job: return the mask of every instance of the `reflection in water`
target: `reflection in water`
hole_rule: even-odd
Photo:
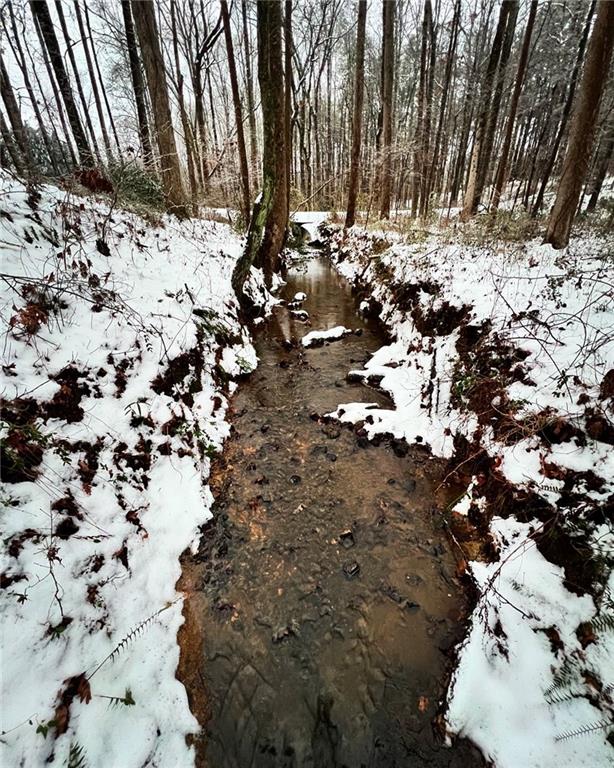
[[[261,365],[234,397],[233,435],[211,478],[216,500],[213,520],[206,526],[197,556],[186,557],[181,587],[188,592],[179,675],[188,689],[193,709],[206,726],[198,744],[198,764],[218,768],[261,766],[331,767],[336,766],[470,766],[483,764],[466,743],[447,750],[433,737],[432,724],[446,677],[446,652],[457,638],[464,604],[436,506],[448,501],[434,492],[441,479],[441,465],[422,451],[370,446],[349,429],[310,418],[351,400],[387,402],[382,393],[344,381],[347,371],[362,364],[385,340],[379,327],[358,317],[350,287],[324,260],[315,257],[289,275],[285,298],[304,290],[312,327],[292,319],[282,307],[256,340]],[[309,330],[335,326],[362,327],[364,333],[305,352],[298,343],[288,350],[284,340],[297,340]]]

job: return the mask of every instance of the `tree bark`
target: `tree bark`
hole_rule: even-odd
[[[390,215],[391,195],[392,151],[392,108],[394,72],[394,21],[396,0],[384,0],[383,5],[383,36],[382,59],[382,118],[381,175],[380,218],[388,219]]]
[[[252,173],[252,180],[255,185],[257,182],[257,138],[255,105],[254,101],[250,37],[247,12],[247,0],[242,0],[242,12],[243,40],[245,61],[246,91],[249,129],[250,135],[250,161]]]
[[[284,25],[284,74],[285,78],[284,99],[284,123],[286,158],[286,207],[287,211],[286,215],[289,220],[290,213],[290,205],[292,174],[291,175],[292,145],[292,51],[293,46],[292,29],[292,0],[285,0]]]
[[[614,124],[612,124],[605,140],[604,146],[597,163],[597,167],[595,173],[591,186],[591,192],[586,211],[590,212],[595,210],[601,190],[604,181],[614,153]]]
[[[352,130],[352,141],[349,183],[345,227],[350,229],[354,224],[359,182],[359,167],[361,144],[363,103],[364,99],[364,70],[367,0],[359,0],[358,9],[355,74],[354,81],[354,96]]]
[[[251,208],[249,182],[249,170],[244,136],[242,112],[234,53],[228,5],[226,0],[220,0],[222,18],[227,54],[237,134],[237,145],[238,149],[242,191],[242,209],[245,225],[249,222]]]
[[[485,139],[491,107],[492,93],[504,39],[508,17],[511,7],[510,0],[504,0],[501,6],[495,35],[491,49],[484,81],[480,96],[480,108],[477,121],[475,139],[470,164],[470,170],[461,218],[465,220],[476,213],[479,199],[479,182],[481,165],[482,147]]]
[[[492,203],[492,209],[496,211],[500,201],[501,194],[506,182],[507,174],[508,159],[511,146],[516,115],[528,60],[532,35],[538,4],[537,0],[532,0],[524,36],[523,43],[519,60],[514,88],[511,101],[505,134],[499,160]]]
[[[130,4],[130,0],[122,0],[122,9],[130,69],[137,114],[139,136],[144,164],[148,167],[153,164],[153,155],[150,135],[145,96],[145,86],[139,57]]]
[[[587,16],[582,37],[579,46],[575,64],[570,80],[569,88],[555,140],[544,171],[538,193],[531,211],[533,218],[538,215],[541,209],[545,192],[553,170],[562,140],[572,108],[579,74],[584,56],[592,19],[596,5],[596,0],[592,0]]]
[[[79,0],[74,0],[74,7],[82,44],[85,56],[95,104],[108,161],[111,161],[113,157],[112,151],[101,102],[100,95],[90,51],[90,48],[79,4]]]
[[[549,220],[545,241],[558,250],[567,246],[574,217],[577,210],[581,192],[588,169],[601,98],[607,79],[614,43],[614,3],[604,0],[599,0],[597,7],[597,14],[589,45],[579,92],[572,119],[566,153],[555,201]]]
[[[30,164],[30,155],[26,133],[17,102],[9,78],[2,55],[0,53],[0,94],[4,103],[9,121],[12,128],[15,141],[23,157],[24,162],[28,167]]]
[[[165,197],[167,210],[180,217],[186,217],[188,214],[171,115],[166,76],[153,3],[146,0],[130,0],[134,23],[140,46],[152,107],[159,153],[163,192]]]
[[[30,7],[33,15],[38,24],[56,79],[79,155],[80,163],[85,167],[94,165],[94,158],[83,128],[74,99],[71,86],[64,65],[58,42],[50,15],[46,0],[30,0]]]
[[[75,83],[78,97],[81,104],[86,126],[91,139],[94,154],[99,165],[102,161],[93,125],[90,116],[88,107],[83,90],[70,36],[68,30],[63,10],[62,0],[55,0],[55,6],[66,47],[67,54],[72,68]]]
[[[247,308],[250,302],[242,290],[253,263],[264,270],[266,282],[270,286],[284,240],[287,226],[286,187],[286,161],[284,119],[284,74],[282,62],[282,16],[280,0],[268,0],[257,4],[258,54],[258,75],[260,87],[263,124],[263,188],[254,205],[244,253],[237,263],[232,278],[232,285],[242,307]]]

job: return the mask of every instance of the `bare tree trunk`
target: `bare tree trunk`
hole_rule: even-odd
[[[11,44],[12,51],[19,66],[26,89],[28,93],[42,139],[46,149],[51,167],[55,174],[59,176],[59,169],[56,162],[55,156],[47,130],[40,110],[29,74],[25,57],[19,34],[17,29],[15,17],[10,1],[7,5],[9,13],[13,38],[12,44],[8,31],[8,28],[4,18],[2,20],[3,27],[7,38]]]
[[[284,118],[286,161],[286,199],[287,217],[289,219],[292,176],[291,170],[292,162],[292,117],[291,113],[292,109],[292,50],[293,46],[292,29],[292,0],[285,0],[284,27],[284,72],[285,78],[284,101]]]
[[[614,154],[614,123],[609,130],[609,134],[606,136],[604,146],[597,163],[597,166],[591,186],[590,191],[591,192],[588,205],[586,210],[589,212],[595,210],[602,186]]]
[[[476,213],[480,194],[479,183],[482,148],[485,139],[491,107],[492,93],[504,39],[508,16],[511,6],[510,0],[504,0],[500,10],[497,27],[490,54],[484,81],[480,96],[480,106],[472,155],[470,165],[470,170],[461,218],[466,219]]]
[[[430,169],[429,157],[432,109],[435,65],[436,61],[436,41],[430,0],[427,0],[429,12],[428,13],[429,59],[426,84],[426,100],[424,116],[424,123],[422,157],[422,165],[420,179],[420,202],[419,211],[422,218],[426,217],[429,205],[427,188]]]
[[[79,0],[74,0],[74,7],[84,52],[93,94],[104,144],[108,160],[111,161],[113,156],[112,151],[101,102],[99,90],[94,69],[88,41],[79,4]]]
[[[13,164],[14,169],[18,176],[25,176],[25,165],[19,148],[14,140],[13,134],[6,124],[4,117],[0,110],[0,135],[2,138],[4,146]]]
[[[392,156],[392,107],[394,71],[394,21],[396,0],[386,0],[383,4],[383,37],[382,60],[382,143],[381,150],[382,160],[380,210],[380,218],[388,219],[390,215],[391,192]]]
[[[246,89],[249,129],[250,135],[250,160],[253,183],[257,184],[257,141],[256,118],[255,106],[253,88],[253,81],[251,61],[251,52],[250,37],[247,13],[247,0],[242,0],[241,6],[242,10],[243,38],[245,62],[246,85]]]
[[[55,75],[78,151],[81,164],[85,166],[93,165],[94,159],[83,128],[73,96],[72,91],[50,15],[46,0],[30,0],[30,6],[33,15],[38,24]]]
[[[171,31],[173,52],[175,64],[176,91],[186,151],[192,211],[193,216],[198,216],[198,187],[196,177],[196,173],[194,151],[191,132],[187,110],[185,104],[183,84],[183,74],[181,70],[179,52],[177,31],[176,8],[176,4],[175,0],[171,0],[170,6],[171,20]]]
[[[567,246],[574,217],[577,210],[581,192],[588,169],[601,98],[606,82],[614,45],[614,3],[604,0],[599,0],[597,7],[597,15],[591,37],[577,101],[575,105],[564,162],[554,205],[549,220],[545,241],[552,244],[554,248],[563,248]]]
[[[8,75],[3,58],[0,53],[0,94],[6,109],[7,115],[13,131],[15,142],[20,151],[26,166],[30,166],[30,155],[26,133],[17,102]]]
[[[183,186],[171,115],[164,62],[160,45],[154,5],[146,0],[132,0],[131,5],[134,23],[140,46],[148,87],[156,130],[156,137],[159,153],[163,190],[168,210],[180,217],[188,216],[185,193]]]
[[[94,56],[94,64],[98,77],[102,94],[109,120],[111,128],[117,148],[119,157],[122,156],[121,146],[119,140],[112,112],[107,95],[98,61],[98,57]],[[93,40],[88,8],[86,0],[84,0],[83,4],[85,15],[85,19],[90,43],[93,47]]]
[[[430,167],[426,188],[426,198],[429,199],[438,170],[439,159],[445,114],[447,103],[449,93],[451,89],[451,77],[458,36],[458,32],[461,12],[461,0],[456,0],[455,5],[449,44],[447,54],[438,122],[432,160]],[[428,204],[426,209],[428,212]]]
[[[480,150],[478,161],[478,176],[474,199],[474,205],[476,209],[480,202],[484,187],[488,184],[491,158],[495,141],[495,134],[500,108],[506,69],[512,46],[518,9],[518,0],[509,0],[504,39],[497,70],[497,78],[492,101],[490,108],[485,135]]]
[[[559,149],[572,109],[575,92],[590,29],[592,19],[595,9],[597,0],[592,1],[585,23],[583,34],[581,39],[575,64],[570,80],[569,88],[558,130],[541,182],[537,196],[530,213],[535,218],[539,213],[542,206],[544,194],[555,164]]]
[[[492,203],[492,209],[497,210],[500,200],[501,194],[507,179],[507,167],[517,110],[527,65],[532,35],[538,4],[537,0],[532,0],[524,36],[510,108],[497,172]]]
[[[363,103],[364,99],[364,67],[366,26],[367,0],[359,0],[358,9],[356,48],[356,58],[354,84],[354,93],[351,160],[347,207],[345,225],[347,229],[355,224],[355,213],[358,190],[359,165],[361,144]]]
[[[228,5],[226,0],[220,0],[220,4],[226,45],[229,72],[235,117],[242,190],[242,211],[246,227],[249,220],[251,207],[249,183],[249,171],[244,136],[242,112],[233,46],[232,35]]]
[[[232,285],[241,304],[245,309],[250,303],[243,291],[244,284],[253,263],[263,268],[268,285],[270,286],[284,240],[287,224],[286,185],[286,161],[284,119],[284,74],[282,62],[282,16],[280,0],[268,0],[257,4],[258,34],[258,72],[261,96],[263,123],[263,189],[254,206],[245,249],[233,272]]]
[[[144,164],[150,167],[153,163],[153,156],[145,97],[145,87],[139,57],[130,4],[130,0],[122,0],[122,9],[131,75],[137,113],[140,140]]]
[[[55,7],[64,39],[67,53],[73,73],[78,96],[82,108],[86,126],[91,139],[94,154],[99,165],[102,164],[102,160],[97,142],[95,133],[89,112],[88,105],[85,98],[71,40],[66,23],[63,10],[63,5],[61,0],[55,0]]]

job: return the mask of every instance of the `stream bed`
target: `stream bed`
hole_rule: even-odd
[[[362,365],[387,339],[378,323],[360,318],[349,284],[322,257],[312,257],[290,269],[282,295],[287,299],[302,291],[312,326],[291,317],[286,307],[279,307],[254,340],[261,364],[233,395],[230,419],[234,430],[212,472],[210,483],[215,499],[212,518],[204,527],[198,553],[183,555],[183,574],[178,586],[186,595],[178,677],[186,686],[192,710],[204,729],[195,742],[198,766],[213,768],[297,768],[441,766],[468,768],[484,764],[479,752],[463,739],[446,748],[433,727],[450,671],[450,651],[462,634],[468,604],[455,575],[455,562],[443,528],[441,512],[454,493],[440,486],[445,469],[424,449],[388,443],[371,444],[354,429],[316,419],[344,402],[358,401],[390,404],[385,395],[364,385],[345,381],[347,372]],[[299,339],[308,332],[342,325],[362,331],[318,348],[303,349]]]

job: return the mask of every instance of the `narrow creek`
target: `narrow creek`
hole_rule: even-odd
[[[313,419],[349,401],[390,402],[380,392],[345,380],[348,370],[358,367],[387,339],[377,323],[360,319],[350,287],[323,258],[315,257],[290,270],[283,295],[288,298],[304,290],[312,328],[292,318],[283,306],[255,337],[260,366],[233,396],[231,416],[234,431],[210,478],[215,500],[213,519],[205,526],[197,555],[185,554],[179,588],[187,594],[178,677],[186,686],[192,710],[204,728],[196,743],[197,765],[212,768],[455,766],[465,768],[484,764],[476,750],[461,740],[448,749],[434,733],[433,724],[449,670],[448,652],[458,638],[467,604],[454,575],[455,565],[441,522],[441,508],[451,499],[445,490],[436,491],[443,475],[442,464],[421,449],[399,450],[398,446],[368,444],[354,430]],[[363,329],[361,334],[306,351],[296,342],[308,331],[337,325]]]

